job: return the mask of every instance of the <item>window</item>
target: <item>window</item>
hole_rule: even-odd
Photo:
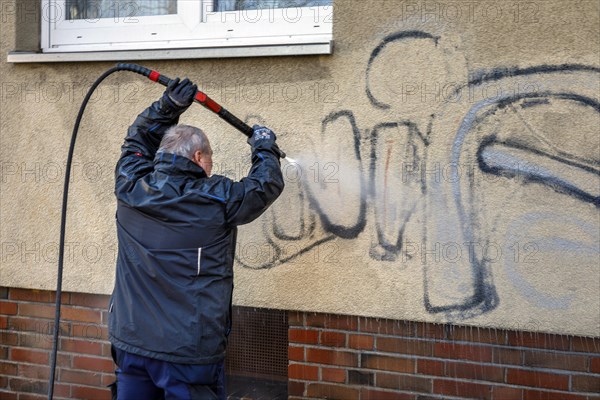
[[[44,52],[71,52],[129,50],[197,48],[305,44],[330,42],[332,34],[332,0],[42,0],[43,23],[42,30],[42,48]]]

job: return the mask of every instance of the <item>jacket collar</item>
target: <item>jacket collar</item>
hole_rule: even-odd
[[[207,177],[206,172],[199,166],[186,157],[176,155],[172,153],[158,152],[154,160],[155,170],[163,172],[170,175],[186,175],[198,178],[202,178]]]

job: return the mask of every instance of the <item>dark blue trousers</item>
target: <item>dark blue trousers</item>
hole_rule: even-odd
[[[145,357],[126,352],[112,347],[114,360],[118,367],[116,371],[117,381],[117,400],[138,400],[142,399],[153,400],[163,399],[168,400],[226,400],[224,362],[203,365],[195,364],[181,364],[168,362]]]

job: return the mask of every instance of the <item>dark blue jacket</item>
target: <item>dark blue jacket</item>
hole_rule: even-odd
[[[252,166],[247,177],[237,182],[222,176],[207,177],[205,171],[187,158],[166,153],[155,154],[166,129],[175,124],[183,111],[162,98],[140,114],[128,131],[116,169],[116,178],[118,254],[115,286],[109,306],[109,339],[115,347],[131,353],[171,362],[195,364],[213,363],[223,360],[231,321],[231,302],[233,286],[233,270],[237,225],[248,223],[260,216],[279,195],[284,187],[279,160],[270,143],[262,143],[252,150]]]

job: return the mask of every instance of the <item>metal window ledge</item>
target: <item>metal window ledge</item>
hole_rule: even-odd
[[[333,53],[333,41],[320,43],[276,45],[228,47],[147,50],[106,51],[88,52],[63,52],[49,53],[27,52],[8,52],[7,63],[37,63],[60,62],[80,62],[154,60],[185,59],[224,58],[278,56],[307,55],[325,55]]]

